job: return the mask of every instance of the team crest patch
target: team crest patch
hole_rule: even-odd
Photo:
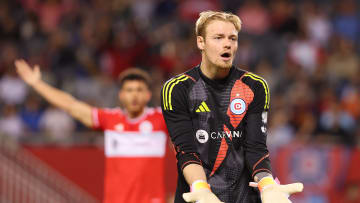
[[[151,122],[147,121],[142,122],[139,126],[139,131],[143,133],[151,133],[153,129],[153,124],[152,126]]]
[[[230,109],[233,114],[239,115],[244,113],[246,109],[246,104],[244,100],[239,98],[235,98],[237,99],[233,99],[230,104]]]
[[[209,136],[207,132],[205,130],[199,129],[198,131],[197,129],[196,136],[197,140],[201,143],[202,143],[202,144],[207,142],[209,138]]]

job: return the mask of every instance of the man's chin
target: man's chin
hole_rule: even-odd
[[[218,65],[219,68],[224,69],[230,69],[232,67],[232,63],[230,62],[228,63],[223,63]]]
[[[142,112],[142,108],[140,107],[128,107],[127,111],[132,113],[136,114],[140,112]]]

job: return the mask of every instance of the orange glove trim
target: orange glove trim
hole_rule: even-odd
[[[195,191],[199,189],[204,189],[202,188],[210,189],[210,185],[206,182],[202,180],[198,180],[194,182],[193,183],[191,187],[191,191]]]
[[[275,180],[271,177],[265,177],[261,179],[258,183],[258,187],[260,191],[261,192],[267,185],[276,184]]]

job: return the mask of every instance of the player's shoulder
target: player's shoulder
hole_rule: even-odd
[[[177,87],[177,88],[181,87],[184,88],[188,87],[193,83],[194,83],[199,79],[199,75],[196,69],[198,67],[195,67],[183,73],[177,75],[167,80],[163,86],[163,88],[167,88],[168,89]]]
[[[242,78],[242,81],[246,84],[252,89],[254,90],[255,89],[262,88],[267,90],[268,92],[268,85],[266,80],[262,77],[258,75],[248,71],[244,71],[241,78]]]
[[[254,92],[257,90],[262,89],[266,89],[267,92],[268,90],[268,86],[266,80],[262,77],[258,75],[253,73],[246,70],[247,68],[243,66],[238,66],[240,67],[235,67],[233,72],[231,73],[233,78],[233,79],[237,80],[242,79],[240,80],[244,83]]]
[[[191,87],[200,77],[198,72],[197,67],[195,67],[185,72],[175,76],[166,81],[162,88],[162,97],[166,97],[166,95],[178,95],[178,94],[182,95],[182,93],[186,93]]]
[[[104,121],[116,120],[120,120],[124,119],[124,113],[122,109],[118,108],[93,108],[92,113],[93,118],[96,119],[96,124],[98,121],[98,119],[100,119]]]
[[[123,115],[123,113],[124,113],[122,109],[118,107],[114,108],[97,108],[97,111],[101,111],[103,113],[111,115]]]
[[[264,99],[265,105],[265,107],[263,108],[267,109],[269,108],[270,96],[270,91],[267,83],[265,79],[262,77],[251,72],[245,72],[243,75],[242,79],[245,84],[247,84],[254,93],[256,96],[257,94],[256,98],[260,98]]]
[[[146,107],[146,113],[148,116],[152,116],[157,117],[162,116],[162,111],[161,107]]]
[[[174,109],[172,107],[175,102],[173,101],[178,101],[182,100],[187,97],[189,91],[194,84],[198,81],[200,77],[199,72],[198,70],[199,66],[197,66],[168,80],[163,86],[161,93],[162,106],[163,110],[170,110]]]

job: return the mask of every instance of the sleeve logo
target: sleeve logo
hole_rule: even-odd
[[[268,114],[265,110],[262,114],[262,122],[265,124],[267,124],[267,119],[268,121],[267,117],[268,119]]]
[[[230,109],[233,114],[239,115],[244,113],[246,109],[246,104],[244,100],[239,98],[235,99],[233,99],[230,104]]]

